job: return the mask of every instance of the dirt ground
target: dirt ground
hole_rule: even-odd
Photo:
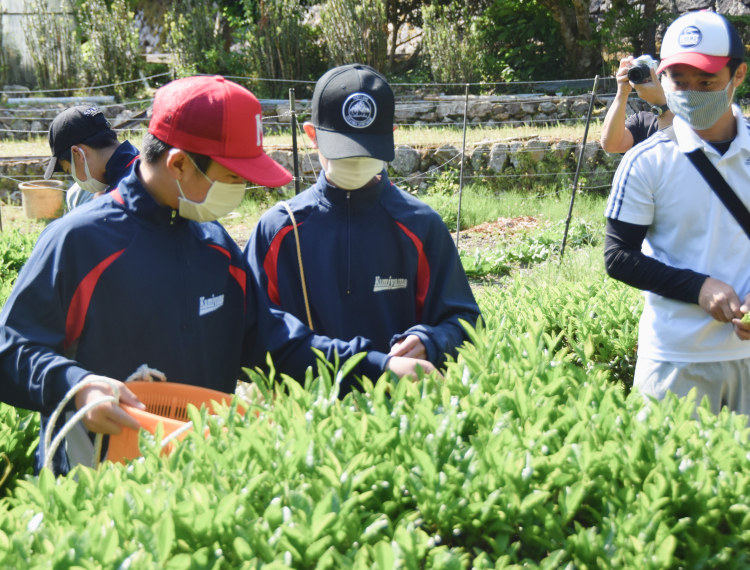
[[[499,218],[493,222],[487,222],[460,232],[459,245],[459,251],[472,253],[478,249],[482,251],[496,248],[500,244],[519,232],[525,232],[536,229],[543,222],[532,216],[522,216],[514,218]],[[455,242],[456,233],[452,232],[452,236]]]

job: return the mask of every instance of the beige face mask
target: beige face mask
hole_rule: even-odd
[[[327,159],[326,176],[332,183],[341,188],[347,190],[354,190],[364,187],[375,176],[383,170],[384,162],[373,158],[365,157],[354,157],[356,158],[336,159]]]

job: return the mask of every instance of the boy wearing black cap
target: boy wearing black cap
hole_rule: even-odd
[[[48,140],[52,154],[44,178],[48,179],[56,172],[70,173],[76,184],[67,191],[67,202],[69,210],[89,201],[96,195],[114,188],[128,173],[138,157],[138,150],[128,141],[119,144],[116,133],[110,128],[110,124],[98,108],[85,106],[77,106],[65,110],[54,118],[48,134]]]
[[[455,247],[444,222],[433,209],[391,183],[383,166],[394,159],[394,95],[384,77],[367,66],[357,64],[333,68],[317,82],[312,101],[312,122],[303,126],[319,153],[323,169],[316,184],[293,199],[268,211],[261,219],[244,251],[259,287],[270,307],[289,312],[319,333],[336,338],[364,337],[371,340],[376,350],[394,355],[425,359],[438,366],[467,339],[460,320],[474,326],[480,314]]]

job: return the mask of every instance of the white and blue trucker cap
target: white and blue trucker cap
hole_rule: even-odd
[[[686,64],[697,68],[708,73],[716,73],[724,67],[731,58],[744,58],[745,49],[740,37],[729,21],[717,13],[702,10],[683,15],[671,24],[664,35],[660,56],[661,60],[657,73],[662,72],[665,68],[677,64]]]

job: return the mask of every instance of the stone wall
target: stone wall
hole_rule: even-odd
[[[0,139],[28,140],[30,138],[45,137],[54,118],[68,106],[61,104],[53,105],[45,104],[41,105],[21,105],[11,108],[0,108]],[[138,109],[137,106],[117,105],[99,106],[95,104],[89,104],[93,107],[99,107],[108,119],[114,129],[123,128],[134,128],[145,127],[150,116],[150,108],[145,111]],[[90,105],[86,103],[77,103],[81,105]]]
[[[500,189],[520,188],[533,190],[537,186],[546,186],[559,182],[567,183],[573,177],[581,145],[580,141],[543,139],[536,137],[524,139],[481,143],[467,147],[464,173],[469,183],[478,183],[483,178],[493,182],[493,187]],[[450,145],[429,148],[401,145],[396,147],[395,160],[388,164],[390,178],[399,186],[421,192],[427,191],[444,172],[457,172],[462,164],[460,148]],[[603,152],[599,141],[589,141],[586,146],[582,168],[582,177],[587,187],[609,185],[622,155]],[[304,180],[303,188],[314,181],[321,168],[317,155],[299,152],[300,171]],[[270,156],[293,172],[293,153],[287,149],[277,149],[269,152]]]
[[[490,177],[497,189],[522,188],[532,190],[537,186],[546,186],[554,182],[568,182],[574,173],[580,148],[580,141],[533,138],[532,139],[482,143],[468,147],[464,172],[468,182],[478,183],[482,177]],[[450,145],[420,148],[401,144],[396,149],[395,160],[389,164],[389,173],[393,181],[402,187],[424,192],[445,172],[457,172],[460,167],[460,149]],[[26,159],[0,158],[0,196],[7,202],[20,203],[20,196],[17,192],[17,180],[41,179],[46,167],[47,157],[33,157]],[[582,170],[583,186],[605,186],[611,183],[613,172],[619,163],[621,155],[605,153],[597,141],[589,141],[586,146]],[[321,168],[317,153],[306,153],[299,151],[299,160],[304,188],[313,183]],[[293,172],[292,151],[285,148],[269,149],[269,156]],[[68,176],[56,175],[61,179],[72,182]]]

